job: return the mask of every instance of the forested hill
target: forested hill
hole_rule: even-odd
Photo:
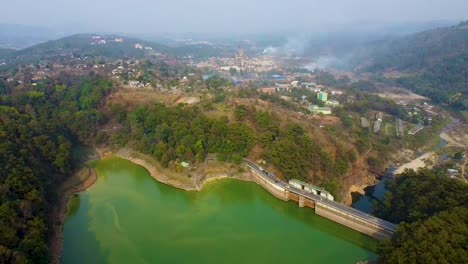
[[[14,52],[14,50],[12,49],[0,48],[0,59],[1,59],[10,54]]]
[[[79,34],[51,41],[50,41],[17,51],[9,54],[9,58],[18,63],[34,63],[43,60],[65,59],[72,57],[106,57],[115,59],[128,58],[141,58],[150,53],[158,53],[156,52],[166,53],[169,49],[167,46],[137,39],[111,35],[85,34]],[[142,45],[141,48],[135,48],[136,43]]]
[[[363,70],[374,71],[388,70],[411,71],[417,71],[434,67],[437,64],[449,60],[455,60],[458,58],[465,58],[468,54],[468,20],[455,26],[435,29],[414,34],[375,45],[371,55],[372,59],[372,63]]]
[[[468,94],[468,87],[467,83],[468,73],[468,20],[455,26],[435,29],[418,33],[401,38],[372,44],[370,50],[364,59],[365,63],[359,67],[359,71],[364,72],[368,72],[381,73],[390,71],[404,73],[403,77],[391,79],[397,84],[429,97],[438,103],[447,103],[457,108],[462,108],[466,109],[467,105],[466,99],[462,96]]]
[[[12,64],[10,65],[37,63],[45,60],[65,62],[73,58],[84,58],[91,59],[95,58],[114,59],[141,59],[153,55],[160,55],[172,57],[187,57],[206,58],[214,56],[230,56],[236,51],[222,46],[206,44],[183,44],[170,46],[150,41],[129,37],[114,35],[84,34],[78,34],[50,41],[20,50],[6,49],[0,48],[0,59],[7,60]]]
[[[5,84],[0,80],[0,239],[0,263],[49,263],[47,240],[50,225],[47,221],[51,206],[57,203],[56,198],[56,188],[71,172],[73,168],[72,159],[72,148],[82,142],[87,142],[94,137],[95,128],[102,120],[102,115],[95,109],[100,101],[109,91],[112,85],[110,81],[94,79],[81,80],[70,86],[60,85],[63,81],[59,80],[49,81],[39,85],[34,89],[18,90]]]

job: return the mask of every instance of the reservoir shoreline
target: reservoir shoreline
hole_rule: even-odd
[[[93,186],[97,179],[97,172],[92,168],[85,168],[76,173],[59,188],[59,201],[52,211],[50,219],[53,221],[52,228],[52,235],[49,241],[50,255],[52,264],[59,264],[63,249],[63,227],[68,210],[68,203],[72,195],[82,192]],[[198,181],[186,182],[168,177],[162,173],[154,164],[156,161],[146,155],[140,153],[128,148],[123,148],[115,152],[109,148],[96,148],[94,155],[90,158],[85,163],[103,159],[112,156],[124,159],[143,167],[147,170],[152,178],[161,183],[185,191],[201,191],[206,183],[223,179],[235,179],[250,182],[255,182],[250,175],[250,172],[242,174],[237,176],[219,175],[208,177],[204,177]],[[69,187],[69,181],[76,181],[80,181]],[[83,176],[82,173],[87,173],[87,176]]]
[[[72,187],[65,187],[61,190],[59,190],[59,200],[58,205],[56,205],[51,214],[51,218],[53,222],[52,229],[52,235],[50,239],[49,244],[51,259],[51,264],[59,264],[63,248],[63,227],[68,210],[68,203],[70,199],[73,195],[86,190],[92,186],[97,180],[97,174],[95,170],[91,168],[85,168],[76,173],[71,177],[79,179],[79,173],[88,173],[82,181],[76,185]]]
[[[186,191],[201,191],[206,183],[222,179],[236,179],[255,183],[277,198],[286,202],[291,199],[280,196],[275,189],[263,184],[261,179],[258,179],[251,170],[244,171],[240,167],[229,165],[230,166],[220,165],[225,169],[213,174],[212,171],[206,171],[206,163],[200,164],[201,170],[196,170],[195,176],[185,173],[175,173],[159,167],[159,163],[151,157],[128,148],[123,148],[116,151],[106,148],[96,148],[97,159],[101,160],[110,157],[114,157],[126,160],[144,168],[153,179],[165,185]],[[85,190],[92,186],[96,182],[97,174],[94,169],[88,168],[88,177],[79,184],[72,188],[65,189],[61,198],[59,205],[58,214],[55,216],[56,222],[53,239],[51,245],[51,263],[60,263],[61,256],[63,248],[63,230],[68,207],[68,203],[72,195]],[[237,172],[233,172],[235,168],[239,168]]]
[[[376,240],[327,220],[307,210],[299,209],[296,203],[287,203],[280,201],[258,185],[235,180],[228,180],[205,184],[202,192],[193,191],[182,192],[170,186],[156,182],[150,178],[149,171],[135,163],[112,155],[94,163],[99,178],[95,185],[77,197],[72,196],[68,205],[68,214],[63,229],[64,234],[62,258],[62,263],[72,264],[79,263],[126,263],[139,261],[170,263],[218,263],[223,260],[234,264],[238,258],[238,252],[243,252],[243,260],[248,262],[256,259],[264,262],[273,256],[277,263],[283,263],[291,259],[305,260],[312,257],[318,261],[329,258],[354,263],[360,260],[375,259]],[[272,252],[259,252],[254,246],[265,242],[267,247],[272,248]],[[288,244],[295,253],[291,256],[289,252],[284,252],[284,237],[288,237]],[[338,257],[336,252],[348,252]],[[222,252],[221,255],[212,252]]]

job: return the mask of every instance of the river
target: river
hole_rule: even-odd
[[[361,196],[357,201],[353,202],[352,207],[367,213],[373,213],[373,207],[376,202],[382,201],[387,191],[386,185],[394,179],[394,175],[398,169],[396,166],[392,165],[385,171],[384,175],[380,181],[375,185],[370,188],[365,188],[367,189],[365,195]],[[432,155],[436,152],[442,150],[449,143],[439,135],[438,143],[433,147],[431,151],[424,153],[419,153],[416,159],[421,158],[424,154]],[[437,162],[443,162],[447,158],[447,154],[442,153]],[[453,121],[441,131],[446,131],[453,128],[453,124],[457,121]]]
[[[107,158],[95,164],[98,178],[95,184],[87,190],[72,198],[69,203],[69,212],[64,225],[64,239],[62,263],[240,263],[288,263],[293,262],[322,263],[355,263],[360,260],[375,259],[376,240],[314,214],[313,209],[307,208],[298,208],[297,203],[280,201],[254,183],[235,180],[219,180],[206,184],[201,192],[187,192],[164,185],[151,178],[147,170],[129,161],[117,158]]]

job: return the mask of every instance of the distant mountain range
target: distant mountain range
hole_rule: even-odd
[[[391,40],[374,43],[367,46],[365,55],[359,57],[359,64],[357,68],[358,72],[370,72],[380,74],[395,72],[401,76],[389,78],[396,84],[405,87],[415,92],[429,97],[436,102],[449,104],[460,109],[467,109],[468,105],[467,97],[468,93],[468,21],[453,26],[434,29]]]
[[[369,47],[370,52],[368,55],[372,62],[367,66],[362,70],[373,71],[389,70],[410,71],[418,71],[422,69],[432,68],[435,64],[442,63],[448,60],[456,60],[459,58],[467,58],[468,52],[468,21],[459,24],[455,26],[439,28],[425,31],[404,37],[378,43],[374,43]]]
[[[171,56],[178,57],[182,57],[193,56],[198,58],[202,57],[221,56],[232,56],[235,51],[235,46],[231,49],[214,45],[204,43],[182,44],[175,46],[171,46],[158,43],[135,38],[117,35],[87,34],[78,34],[49,41],[18,50],[6,49],[0,48],[0,59],[7,59],[15,63],[31,63],[46,59],[51,60],[63,58],[67,56],[80,57],[106,57],[115,59],[126,58],[142,58],[149,54],[160,53]]]
[[[8,53],[7,57],[14,60],[18,63],[23,63],[34,62],[46,59],[59,59],[66,56],[81,57],[98,57],[121,58],[141,58],[150,52],[168,52],[168,47],[166,46],[141,40],[116,36],[92,34],[79,34],[55,40],[49,41],[20,50]]]

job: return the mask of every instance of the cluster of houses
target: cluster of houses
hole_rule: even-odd
[[[374,133],[378,133],[381,129],[383,120],[383,113],[378,111],[375,115],[375,119],[372,125],[372,130]],[[395,134],[398,138],[399,137],[403,136],[404,132],[404,125],[403,120],[397,117],[395,117]],[[410,135],[415,135],[423,129],[425,127],[421,124],[417,124],[411,129],[406,133]],[[361,127],[365,128],[369,128],[371,124],[369,120],[365,117],[361,117],[360,119]]]
[[[301,88],[308,89],[316,93],[316,97],[318,101],[322,102],[326,106],[321,106],[310,103],[308,103],[307,109],[313,114],[319,114],[328,115],[332,114],[332,109],[341,105],[337,100],[329,100],[329,93],[333,95],[343,95],[342,91],[336,90],[324,91],[325,87],[322,85],[318,85],[313,82],[305,82],[293,81],[290,83],[275,83],[274,87],[259,88],[259,92],[271,94],[278,92],[289,92],[293,89]],[[304,96],[303,98],[303,102],[307,103]]]
[[[109,43],[107,42],[123,43],[124,41],[124,39],[122,38],[116,38],[112,39],[106,38],[102,36],[96,35],[95,35],[91,37],[92,41],[90,44],[91,45],[103,45]]]
[[[378,133],[380,130],[382,125],[383,117],[383,113],[381,112],[377,112],[376,115],[373,127],[373,131],[374,133]]]
[[[381,112],[377,112],[375,115],[375,120],[373,123],[372,130],[374,133],[378,133],[381,129],[382,124],[383,120],[383,113]],[[371,124],[369,120],[365,117],[361,117],[360,120],[361,126],[364,128],[369,128]]]

